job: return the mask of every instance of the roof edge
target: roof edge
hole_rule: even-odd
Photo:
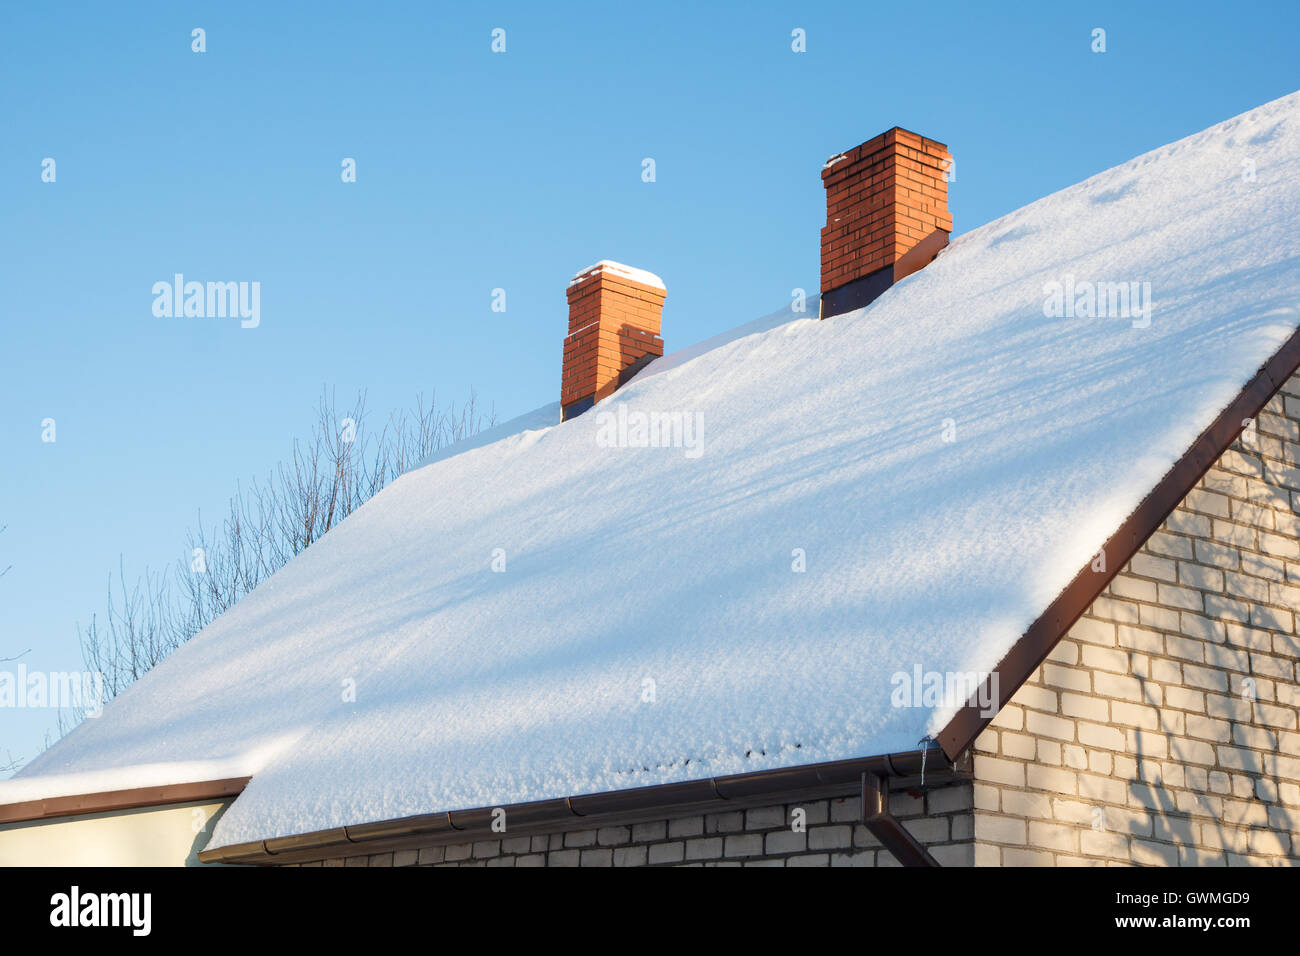
[[[953,717],[935,738],[950,761],[965,752],[1094,601],[1222,455],[1242,433],[1246,420],[1252,420],[1300,367],[1300,329],[1296,330],[1205,430],[1103,546],[1107,570],[1099,572],[1086,564],[1011,648],[973,696]],[[977,703],[981,696],[996,690],[996,707],[990,716]]]
[[[961,772],[934,743],[923,748],[907,752],[811,764],[546,800],[411,816],[284,837],[252,841],[199,851],[199,860],[204,863],[283,864],[428,846],[525,835],[660,818],[667,814],[716,811],[722,803],[737,806],[769,802],[777,795],[823,788],[857,789],[865,772],[892,777],[931,776],[938,780],[950,780]]]
[[[246,776],[225,779],[82,794],[19,802],[0,805],[0,824],[23,822],[54,818],[228,798],[240,795],[251,778]]]

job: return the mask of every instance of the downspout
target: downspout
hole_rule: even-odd
[[[880,774],[864,771],[861,778],[862,821],[867,828],[904,867],[936,867],[940,865],[928,851],[889,811],[887,778]]]

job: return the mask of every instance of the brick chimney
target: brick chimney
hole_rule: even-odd
[[[664,283],[652,273],[605,259],[577,273],[568,284],[569,325],[564,344],[561,392],[562,418],[567,420],[583,412],[612,393],[653,358],[663,355],[664,345],[660,337],[662,308],[666,294]]]
[[[895,282],[927,265],[947,243],[953,220],[948,210],[946,171],[951,168],[951,156],[945,145],[897,127],[827,161],[822,171],[827,203],[827,223],[821,233],[821,316],[825,318],[860,308],[875,299]]]

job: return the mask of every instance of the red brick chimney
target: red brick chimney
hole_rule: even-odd
[[[821,234],[821,316],[825,318],[863,307],[905,276],[929,263],[946,244],[953,225],[947,204],[947,172],[951,167],[951,156],[945,145],[897,127],[829,160],[821,170],[827,198],[827,223]]]
[[[561,393],[562,419],[573,418],[613,392],[653,358],[663,355],[664,345],[660,337],[662,308],[666,294],[664,285],[657,275],[604,259],[574,276],[568,285],[569,329],[564,345]]]

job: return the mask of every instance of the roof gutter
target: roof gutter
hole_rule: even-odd
[[[254,841],[199,851],[201,863],[284,864],[474,841],[553,832],[557,830],[648,821],[670,815],[717,811],[725,806],[759,805],[786,796],[797,798],[853,792],[867,773],[875,779],[917,777],[946,782],[963,775],[936,745],[928,744],[925,748],[907,752],[722,776],[690,781],[531,802],[418,815],[265,840]],[[503,810],[505,831],[499,822]]]
[[[990,721],[1052,651],[1066,633],[1236,439],[1300,366],[1300,330],[1296,331],[1176,463],[1104,545],[1106,571],[1093,571],[1091,564],[1079,570],[1070,583],[1024,633],[964,707],[958,711],[936,738],[950,760],[968,749]],[[985,709],[977,704],[980,699],[995,700],[995,707]]]
[[[251,777],[238,777],[218,780],[74,795],[0,805],[0,824],[4,824],[184,803],[227,799],[241,794]]]

